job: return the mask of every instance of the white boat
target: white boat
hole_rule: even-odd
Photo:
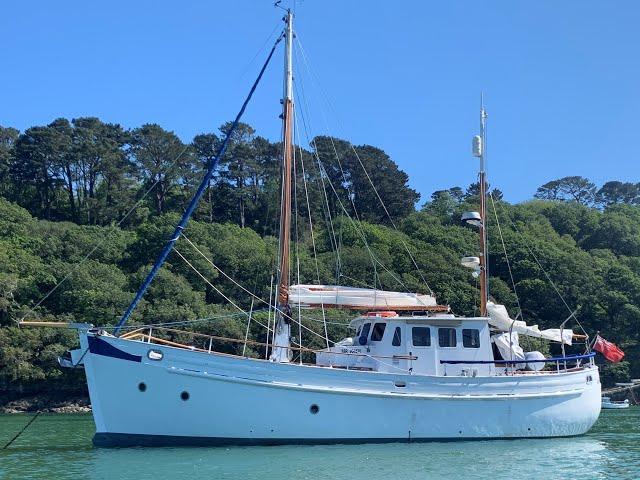
[[[505,310],[497,307],[488,312],[486,231],[482,219],[486,217],[484,157],[483,151],[485,111],[481,111],[481,135],[474,140],[474,152],[480,159],[480,211],[464,217],[479,229],[481,255],[472,263],[480,282],[481,317],[457,317],[431,295],[323,285],[289,285],[289,248],[291,225],[291,171],[293,107],[292,61],[293,15],[289,11],[285,18],[285,83],[283,105],[283,163],[278,278],[275,302],[269,302],[275,324],[266,326],[271,334],[264,359],[215,352],[211,345],[219,341],[250,342],[244,339],[222,339],[194,333],[190,344],[169,339],[172,329],[157,324],[126,331],[125,322],[182,232],[214,169],[214,162],[175,232],[115,331],[77,324],[81,346],[60,363],[67,366],[84,366],[96,428],[94,443],[99,446],[321,443],[375,442],[572,436],[586,433],[597,419],[601,409],[599,373],[588,347],[584,354],[547,359],[536,352],[523,353],[516,335],[531,335],[570,345],[574,332],[563,328],[546,331],[509,318]],[[365,310],[352,321],[353,335],[315,353],[315,363],[292,362],[294,353],[307,350],[291,343],[291,327],[298,324],[301,308],[323,308],[342,307]],[[502,353],[502,358],[493,354],[494,341]],[[224,154],[226,140],[217,156]]]
[[[612,401],[608,396],[603,396],[601,399],[601,405],[603,409],[624,409],[629,408],[629,402],[628,398],[623,401]]]

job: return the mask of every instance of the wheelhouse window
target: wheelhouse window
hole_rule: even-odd
[[[429,327],[412,327],[412,342],[413,346],[431,346],[431,336]]]
[[[478,329],[462,329],[463,343],[464,348],[480,348],[480,337]]]
[[[442,347],[457,347],[456,329],[454,328],[438,328],[439,346]]]
[[[365,345],[367,344],[368,336],[370,331],[371,325],[371,323],[365,323],[363,326],[359,336],[358,339],[360,345]]]
[[[386,327],[386,323],[375,323],[372,332],[371,337],[371,341],[381,341],[384,335],[384,334]]]
[[[398,325],[395,329],[392,341],[392,346],[401,346],[401,329]]]

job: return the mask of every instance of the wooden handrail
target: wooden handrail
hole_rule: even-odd
[[[419,357],[412,355],[395,355],[389,356],[375,355],[371,355],[364,353],[330,352],[310,349],[306,347],[297,346],[289,346],[291,350],[314,353],[326,353],[334,355],[341,355],[365,357],[370,357],[376,359],[407,360],[417,360]],[[139,329],[140,331],[134,331],[132,335],[129,335],[124,339],[131,340],[141,339],[143,341],[147,340],[176,347],[210,353],[208,350],[159,338],[159,337],[152,336]],[[193,332],[186,332],[170,328],[152,327],[159,331],[168,331],[210,339],[223,341],[240,344],[244,344],[245,340],[209,335]],[[271,344],[250,340],[245,343],[260,346],[268,346]],[[223,352],[214,352],[218,354]],[[145,327],[145,330],[150,327]]]

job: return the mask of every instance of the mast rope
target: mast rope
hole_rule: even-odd
[[[523,240],[525,246],[530,254],[534,259],[541,270],[566,308],[569,312],[569,318],[573,317],[578,325],[585,335],[589,335],[584,328],[575,314],[577,310],[572,310],[556,285],[545,268],[543,266],[538,258],[535,254],[525,236],[510,217],[507,211],[505,214],[513,227]]]
[[[342,267],[340,253],[340,248],[336,237],[331,210],[329,203],[329,199],[323,173],[318,166],[317,172],[322,186],[323,200],[323,212],[325,215],[325,221],[327,225],[327,229],[331,234],[329,237],[332,249],[335,253],[336,257],[336,282],[338,284]],[[295,78],[294,80],[295,84],[301,86],[294,93],[300,101],[296,103],[303,106],[303,109],[300,113],[307,141],[309,144],[309,128],[307,125],[304,110],[306,110],[308,116],[309,109],[306,100],[306,96],[304,92],[304,85],[301,81],[299,84]],[[293,50],[297,60],[297,50]],[[315,168],[316,165],[312,162]]]
[[[300,284],[300,263],[299,240],[299,230],[298,225],[299,211],[298,213],[297,182],[296,151],[293,139],[295,135],[295,120],[293,123],[292,140],[291,138],[292,143],[291,147],[292,151],[293,183],[293,191],[294,189],[293,197],[295,240],[296,268],[297,283]],[[300,345],[302,345],[302,333],[301,310],[300,302],[298,303],[298,317],[299,341]],[[300,351],[299,356],[299,363],[302,364],[302,355]],[[294,110],[295,107],[291,109]]]
[[[352,195],[349,195],[353,206],[357,221],[349,214],[336,189],[330,179],[319,156],[315,142],[311,140],[306,120],[303,112],[301,112],[301,116],[305,130],[305,136],[308,143],[312,146],[313,154],[319,169],[321,177],[326,176],[329,185],[342,210],[351,223],[354,228],[361,238],[366,249],[372,261],[376,277],[377,279],[377,273],[376,264],[380,265],[396,282],[408,291],[410,290],[403,281],[383,263],[379,260],[370,247],[363,229],[358,223],[361,222],[358,216],[357,210],[353,204]],[[336,150],[335,145],[332,146],[341,170],[346,183],[346,177],[340,163],[339,157]],[[374,277],[374,288],[377,289],[377,283]],[[333,145],[333,140],[331,136],[328,137]],[[303,101],[306,105],[306,100],[303,96]]]
[[[82,265],[104,244],[110,239],[110,234],[114,232],[116,228],[120,227],[124,222],[143,202],[151,191],[161,182],[159,177],[143,194],[140,198],[131,208],[115,225],[79,262],[75,264],[69,272],[58,282],[34,305],[28,309],[18,323],[24,321],[27,316],[35,312],[36,307],[37,308],[66,281],[70,278],[72,274],[76,272],[78,268]],[[184,153],[191,147],[187,144],[183,149],[173,160],[164,172],[166,174],[175,166]]]
[[[186,227],[191,216],[198,204],[200,199],[209,185],[209,182],[221,158],[225,153],[233,134],[239,123],[273,55],[278,44],[282,39],[284,35],[280,35],[273,46],[232,125],[226,134],[225,138],[219,148],[215,158],[211,161],[206,173],[175,230],[171,238],[165,245],[158,258],[139,289],[131,303],[116,326],[113,334],[117,334],[119,330],[127,321],[155,277],[180,236]]]
[[[193,269],[196,274],[201,277],[204,282],[205,282],[211,287],[227,301],[237,309],[243,314],[250,318],[250,314],[240,307],[221,291],[216,287],[185,257],[174,247],[173,251],[191,268]],[[269,327],[265,326],[262,322],[254,319],[255,322],[261,326],[269,331]]]
[[[491,201],[496,223],[504,254],[512,286],[516,297],[516,301],[518,306],[518,314],[523,319],[523,314],[516,285],[513,274],[502,231],[498,216],[496,207],[492,192],[488,192],[489,197]]]
[[[304,157],[299,136],[299,128],[295,128],[297,124],[297,118],[296,109],[294,108],[294,132],[298,140],[299,155],[302,171],[302,176],[308,216],[309,220],[310,232],[317,280],[319,285],[321,284],[318,260],[317,257],[317,252],[314,233],[312,216],[311,211],[308,190],[306,174],[304,163]],[[326,323],[326,316],[323,299],[321,297],[321,307],[322,317],[324,321],[324,330],[327,349],[329,346],[328,333]],[[299,279],[297,283],[301,283]]]
[[[348,144],[357,159],[360,166],[364,172],[366,177],[392,226],[397,232],[402,233],[397,227],[381,196],[378,191],[360,157],[352,143],[348,141]],[[311,77],[315,82],[327,105],[332,110],[334,110],[326,92],[321,87],[318,77],[313,70],[300,40],[299,35],[296,38],[305,66],[309,72]],[[405,240],[401,237],[400,239],[403,246],[425,286],[426,286],[430,294],[433,295],[433,292],[425,278],[422,271],[418,265]],[[323,117],[326,127],[328,132],[328,123],[323,111]],[[333,145],[333,138],[329,134],[334,150],[335,152],[335,145]],[[334,111],[334,117],[338,118]],[[337,125],[341,126],[339,120]],[[353,197],[351,197],[353,204]],[[340,168],[342,172],[341,164]],[[354,210],[355,212],[355,203]]]
[[[282,310],[266,301],[260,297],[251,292],[227,274],[210,259],[192,242],[184,235],[182,237],[211,265],[230,281],[243,290],[247,294],[283,315],[286,314]],[[326,339],[323,335],[319,334],[306,326],[300,321],[299,322],[302,328],[319,337],[319,338]],[[336,343],[334,341],[328,340],[332,343]],[[307,319],[304,315],[301,317]]]

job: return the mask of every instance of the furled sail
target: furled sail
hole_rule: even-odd
[[[438,305],[433,295],[387,291],[374,289],[329,285],[292,285],[289,289],[289,302],[292,307],[311,308],[322,307],[338,307],[356,309],[415,310],[427,310],[446,311],[448,307]]]
[[[570,345],[572,344],[573,333],[572,329],[552,329],[540,330],[537,325],[529,326],[526,322],[511,319],[504,305],[496,304],[492,302],[487,302],[487,310],[489,317],[489,324],[507,333],[511,328],[512,331],[521,334],[563,343]]]

